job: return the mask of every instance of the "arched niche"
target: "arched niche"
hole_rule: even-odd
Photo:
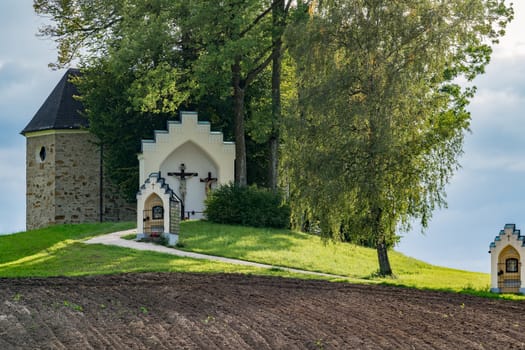
[[[161,164],[160,169],[161,173],[165,176],[166,181],[181,199],[184,199],[185,217],[189,214],[190,218],[194,218],[199,219],[203,217],[204,205],[204,201],[206,197],[206,184],[200,180],[205,179],[210,172],[213,178],[219,178],[220,174],[220,168],[211,155],[193,141],[187,141],[171,152]],[[186,193],[184,196],[180,176],[167,176],[169,173],[180,172],[181,164],[184,164],[186,173],[196,173],[199,175],[193,176],[187,176],[185,181]]]
[[[508,245],[502,249],[498,257],[498,288],[504,293],[518,293],[521,285],[521,262],[519,253],[512,245]]]
[[[144,227],[144,231],[147,235],[155,237],[159,237],[165,230],[164,223],[164,214],[165,210],[162,199],[155,193],[153,193],[144,201],[144,211],[143,215]]]
[[[502,249],[499,255],[498,259],[498,263],[503,263],[509,258],[515,258],[519,260],[520,256],[518,252],[515,248],[510,245],[508,245],[503,249]]]

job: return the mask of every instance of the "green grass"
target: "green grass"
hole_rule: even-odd
[[[464,271],[430,265],[391,250],[389,255],[396,279],[375,277],[378,268],[376,250],[345,243],[323,242],[320,237],[287,230],[252,228],[236,226],[212,224],[205,221],[183,222],[180,236],[185,250],[264,263],[346,276],[354,279],[401,285],[418,288],[439,289],[457,291],[483,292],[489,290],[490,278],[488,274]]]
[[[482,296],[525,300],[523,296],[504,296],[488,293],[489,275],[434,266],[393,251],[389,254],[396,278],[376,278],[377,259],[375,250],[344,243],[323,242],[319,237],[285,230],[253,228],[213,224],[203,221],[182,222],[180,239],[185,250],[264,263],[274,265],[347,276],[347,281],[363,283],[383,283],[424,289],[445,290]],[[137,272],[237,273],[317,279],[341,280],[314,276],[290,273],[278,268],[263,269],[209,261],[177,257],[171,255],[103,245],[86,245],[81,241],[101,234],[133,228],[135,223],[104,223],[98,224],[62,225],[0,237],[0,277],[31,277],[72,276]]]
[[[81,242],[86,239],[101,234],[129,229],[134,227],[134,223],[104,223],[100,224],[60,225],[37,230],[19,233],[0,237],[0,277],[34,277],[73,276],[124,273],[129,272],[183,272],[206,273],[236,273],[305,278],[313,278],[309,276],[285,272],[195,259],[175,257],[171,255],[152,252],[141,251],[113,246],[95,245],[88,245]]]
[[[58,225],[36,230],[25,232],[21,232],[5,236],[0,236],[0,264],[20,259],[27,258],[51,248],[57,244],[69,239],[74,239],[78,240],[104,234],[134,228],[135,224],[128,222],[120,223],[75,224],[67,225]]]

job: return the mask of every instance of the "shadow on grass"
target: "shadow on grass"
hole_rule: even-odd
[[[107,233],[133,228],[135,223],[124,222],[122,223],[105,223],[83,224],[72,224],[56,225],[41,229],[33,230],[0,237],[0,245],[2,254],[0,254],[0,264],[8,262],[14,261],[40,253],[45,254],[47,250],[66,240],[75,240],[87,238]]]
[[[212,224],[205,221],[191,221],[182,224],[180,237],[184,245],[183,250],[214,254],[226,257],[241,258],[247,258],[250,252],[259,251],[270,250],[275,253],[288,251],[297,245],[297,241],[304,241],[309,239],[305,235],[299,234],[289,230],[282,229],[260,228],[236,226],[221,224]]]
[[[252,275],[261,275],[298,278],[305,279],[330,279],[316,276],[303,275],[289,272],[278,269],[267,269],[223,263],[214,261],[186,258],[156,252],[142,251],[120,247],[95,244],[88,245],[77,241],[70,241],[65,244],[64,242],[57,244],[56,249],[49,250],[47,254],[40,253],[16,261],[0,264],[0,278],[44,277],[63,276],[75,276],[147,272],[173,272],[196,273],[230,273]]]
[[[183,270],[198,270],[199,260],[182,259],[180,264],[175,263],[179,258],[159,253],[139,251],[131,249],[112,246],[96,245],[88,245],[78,242],[73,242],[56,249],[50,249],[46,254],[39,252],[34,255],[0,265],[0,277],[35,277],[68,276],[107,274],[130,272],[141,272],[154,271],[159,272]]]

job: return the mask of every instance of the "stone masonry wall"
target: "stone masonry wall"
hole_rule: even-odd
[[[52,132],[45,134],[26,135],[27,143],[26,160],[27,182],[26,205],[26,225],[28,230],[47,226],[52,224],[98,222],[101,218],[100,211],[100,148],[95,144],[96,138],[88,132],[71,131],[73,132]],[[102,221],[136,220],[136,205],[125,202],[111,183],[110,179],[104,176],[102,217]],[[42,147],[45,147],[45,157],[42,157]]]
[[[71,223],[94,222],[100,221],[100,148],[95,144],[96,138],[87,131],[83,133],[60,133],[56,134],[55,207],[54,223]]]
[[[54,223],[55,209],[54,193],[55,189],[55,135],[46,135],[35,137],[26,137],[26,228],[30,230],[50,225]]]
[[[112,183],[110,178],[104,174],[104,183],[103,190],[104,194],[103,203],[103,221],[136,221],[136,210],[137,208],[136,203],[130,203],[124,200],[120,194],[116,186]]]

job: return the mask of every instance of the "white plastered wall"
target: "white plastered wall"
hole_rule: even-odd
[[[163,184],[157,183],[157,176],[151,176],[141,187],[140,191],[137,195],[137,233],[142,236],[138,238],[142,238],[144,231],[144,214],[145,204],[147,200],[152,194],[156,194],[162,200],[162,204],[164,209],[164,233],[169,233],[170,223],[170,217],[169,213],[170,203],[171,194],[165,191],[161,186]]]
[[[199,182],[208,176],[208,171],[217,181],[212,187],[234,181],[235,144],[231,142],[224,142],[222,132],[211,132],[209,122],[198,122],[198,115],[194,112],[181,112],[181,122],[169,121],[167,131],[155,131],[155,140],[142,140],[142,153],[138,155],[140,170],[140,185],[144,183],[150,173],[159,172],[173,191],[180,197],[179,180],[176,176],[167,176],[168,172],[179,172],[181,163],[185,164],[187,172],[196,172],[199,176],[189,177],[186,181],[187,192],[185,207],[185,212],[192,211],[198,212],[193,218],[203,218],[201,213],[204,209],[205,189],[205,183]]]

